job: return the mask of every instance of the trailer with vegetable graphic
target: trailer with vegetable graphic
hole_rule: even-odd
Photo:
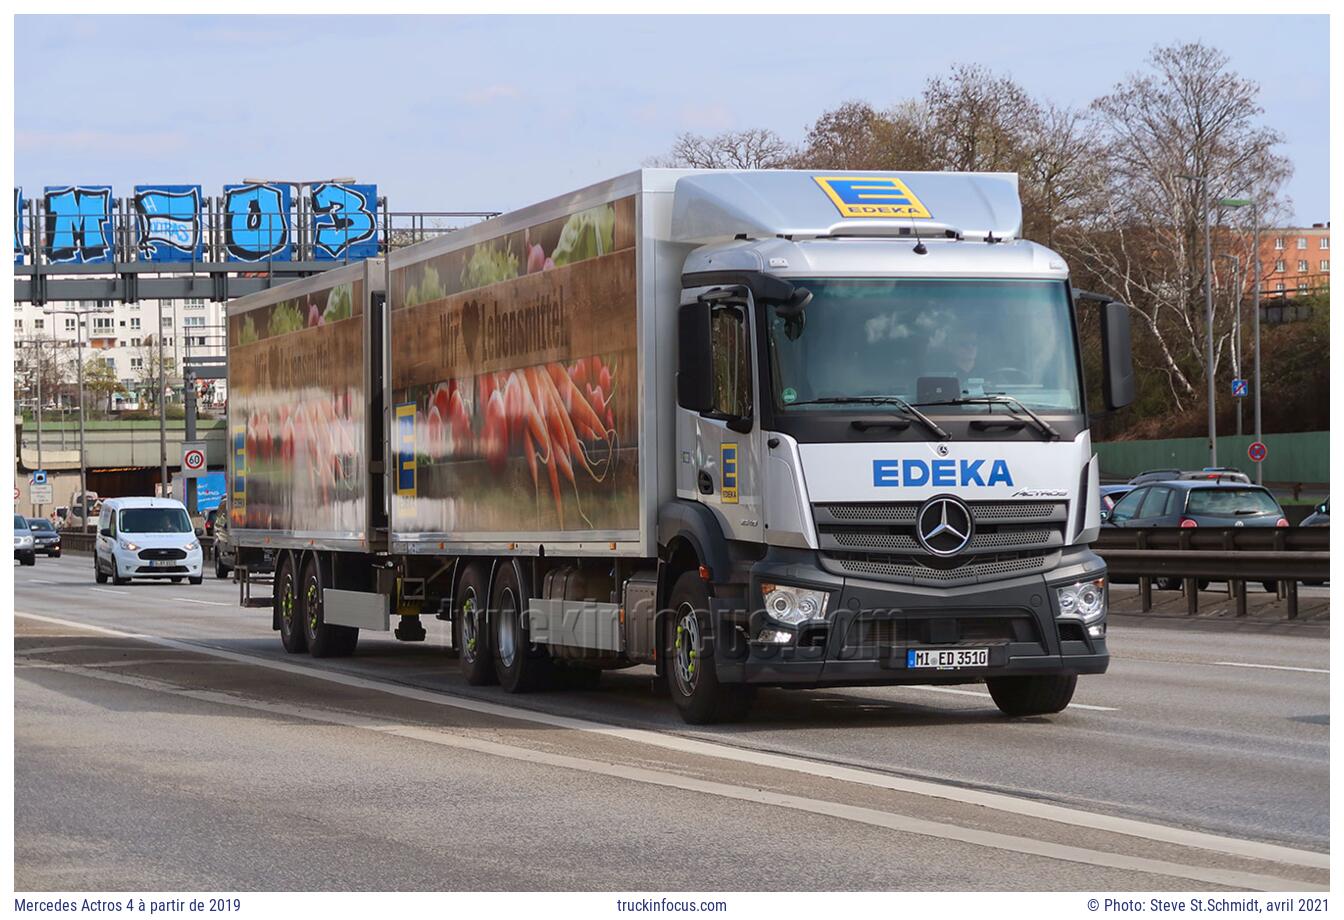
[[[399,641],[422,641],[436,628],[470,685],[495,684],[512,693],[576,681],[590,688],[604,670],[648,666],[688,723],[744,718],[756,688],[984,682],[1002,711],[1017,716],[1056,713],[1069,703],[1078,676],[1107,669],[1105,563],[1087,547],[1100,526],[1075,320],[1063,260],[1020,237],[1021,206],[1012,174],[906,173],[645,169],[340,269],[241,299],[229,308],[231,507],[241,593],[269,583],[272,622],[286,650],[323,657],[353,654],[362,632],[392,630]],[[1099,308],[1107,409],[1132,398],[1126,306],[1109,301]],[[982,342],[970,378],[959,347],[973,330]]]

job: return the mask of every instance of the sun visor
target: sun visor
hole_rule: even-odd
[[[1021,233],[1021,210],[1016,173],[897,172],[753,170],[735,171],[702,172],[680,178],[675,187],[671,233],[673,241],[700,244],[742,236],[747,238],[845,236],[943,236],[949,233],[965,239],[1013,240]]]

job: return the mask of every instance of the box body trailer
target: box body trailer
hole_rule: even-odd
[[[447,619],[465,679],[520,692],[546,684],[561,669],[591,678],[604,669],[653,664],[688,722],[743,717],[755,687],[987,682],[999,706],[1012,715],[1056,711],[1068,704],[1078,674],[1105,671],[1106,566],[1087,546],[1099,529],[1098,474],[1090,443],[1077,324],[1085,314],[1060,256],[1021,238],[1016,176],[1001,174],[642,170],[372,260],[248,296],[229,306],[231,514],[242,582],[273,564],[272,619],[287,650],[327,656],[353,653],[360,629],[392,629],[407,642],[424,638],[421,616]],[[1127,307],[1095,296],[1103,339],[1103,399],[1114,408],[1132,399]]]

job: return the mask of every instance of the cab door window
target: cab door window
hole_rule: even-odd
[[[742,305],[727,304],[713,308],[711,315],[712,383],[711,413],[715,415],[750,419],[753,413],[751,362],[746,311]]]

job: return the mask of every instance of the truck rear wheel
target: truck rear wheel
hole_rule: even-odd
[[[469,685],[478,686],[495,683],[496,674],[490,648],[487,611],[488,572],[485,566],[473,563],[467,567],[460,579],[454,596],[453,642],[459,653],[459,663],[464,678]]]
[[[737,721],[747,718],[755,689],[745,685],[727,685],[720,683],[713,660],[712,643],[706,641],[711,633],[708,590],[697,571],[692,570],[682,574],[673,586],[670,599],[671,614],[665,629],[663,666],[670,694],[682,717],[688,724],[708,724],[724,721]]]
[[[513,563],[504,563],[497,571],[490,605],[492,625],[494,629],[493,658],[497,679],[502,688],[511,693],[529,692],[542,686],[549,675],[550,660],[546,652],[532,644],[522,624],[526,598]]]
[[[316,658],[335,657],[346,657],[353,654],[357,644],[359,628],[326,624],[323,615],[323,589],[317,560],[313,558],[307,562],[304,570],[302,603],[304,631],[308,649],[311,655]]]
[[[1066,708],[1072,699],[1077,684],[1077,675],[1062,675],[1012,676],[987,678],[986,682],[991,696],[998,707],[1005,715],[1017,717],[1057,713]]]
[[[301,621],[302,615],[299,603],[298,581],[292,559],[286,554],[278,564],[274,580],[274,601],[282,644],[285,650],[292,654],[303,653],[307,648],[306,638]]]

